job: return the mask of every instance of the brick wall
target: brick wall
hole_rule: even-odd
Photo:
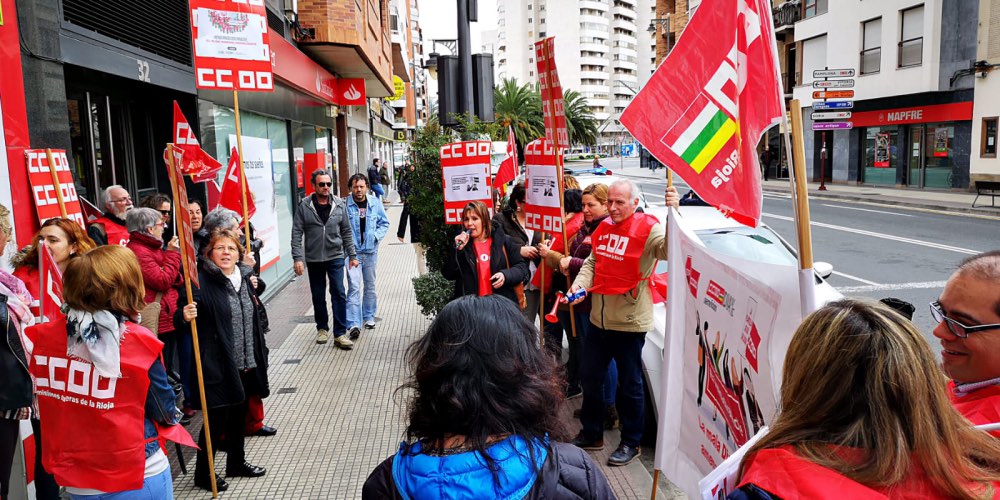
[[[298,5],[300,22],[303,26],[315,28],[317,37],[309,43],[326,43],[357,47],[373,71],[378,74],[382,80],[391,82],[391,57],[390,36],[388,30],[388,0],[299,0]]]

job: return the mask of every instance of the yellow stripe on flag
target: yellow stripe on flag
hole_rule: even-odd
[[[701,152],[695,158],[691,165],[695,172],[700,174],[709,163],[736,132],[736,123],[729,118],[720,128]]]

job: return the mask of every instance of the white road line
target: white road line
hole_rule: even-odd
[[[842,206],[838,205],[823,204],[821,205],[827,207],[844,209],[877,213],[892,215],[907,217],[915,217],[914,215],[904,214],[897,213],[878,210]]]
[[[880,233],[858,229],[812,221],[811,224],[813,226],[842,231],[861,235],[917,245],[969,255],[977,255],[980,251],[914,239]],[[767,213],[761,215],[785,221],[795,221],[792,217],[778,215]]]
[[[837,271],[833,271],[833,274],[836,275],[872,286],[882,286],[882,284],[868,280],[848,274]]]
[[[916,282],[893,284],[889,284],[849,287],[835,287],[838,291],[845,294],[852,293],[865,293],[887,291],[909,290],[922,289],[942,289],[945,285],[947,281],[935,281],[931,282]]]
[[[792,199],[791,195],[776,193],[768,192],[764,192],[762,196],[766,198],[779,199]]]

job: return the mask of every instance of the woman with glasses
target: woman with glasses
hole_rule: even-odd
[[[912,323],[884,305],[845,298],[827,305],[808,316],[796,330],[786,354],[780,397],[780,410],[766,435],[748,450],[742,462],[738,490],[730,494],[729,499],[813,498],[818,499],[863,498],[952,498],[975,499],[995,498],[1000,492],[1000,441],[971,426],[948,401],[944,381],[928,344]]]
[[[172,219],[173,213],[171,209],[172,204],[170,198],[166,194],[160,193],[156,193],[142,198],[138,206],[153,209],[160,213],[164,224],[163,239],[163,245],[166,246],[174,234],[172,223]]]

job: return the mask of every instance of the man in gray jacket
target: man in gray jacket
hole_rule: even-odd
[[[346,335],[346,295],[344,286],[345,270],[345,257],[349,258],[351,268],[359,264],[344,200],[331,194],[332,176],[325,170],[318,170],[312,173],[311,180],[315,193],[301,201],[295,213],[292,231],[291,251],[294,261],[294,271],[300,277],[307,269],[317,329],[316,344],[328,343],[330,333],[329,317],[325,298],[329,278],[329,285],[334,323],[334,344],[340,349],[351,350],[354,344]],[[305,252],[303,252],[303,237],[305,241]]]

